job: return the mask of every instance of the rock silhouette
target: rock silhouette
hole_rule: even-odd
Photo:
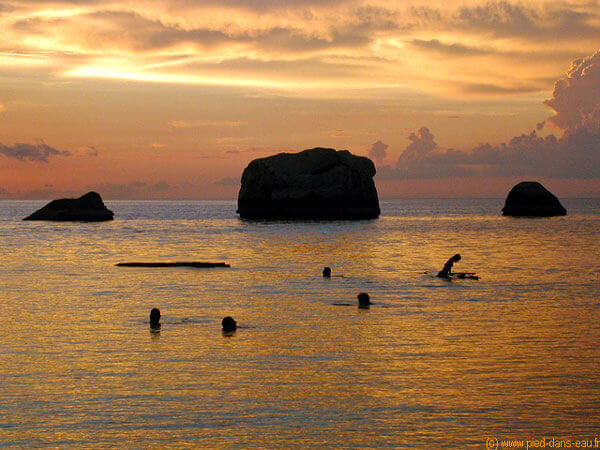
[[[567,214],[566,210],[561,204],[557,197],[538,182],[533,182],[522,182],[513,187],[506,198],[505,205],[502,211],[504,216],[525,216],[536,217],[563,216]]]
[[[114,213],[106,208],[99,194],[95,192],[90,192],[77,199],[62,199],[54,200],[22,220],[70,221],[74,221],[93,222],[113,220]]]
[[[379,216],[380,210],[377,192],[373,178],[376,172],[373,162],[369,158],[352,155],[349,151],[339,151],[329,148],[315,148],[296,153],[284,153],[252,161],[243,172],[241,189],[238,198],[238,212],[243,219],[316,219],[327,220],[350,219],[373,219]]]

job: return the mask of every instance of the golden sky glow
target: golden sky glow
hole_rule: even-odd
[[[600,195],[599,143],[591,139],[577,145],[593,146],[585,155],[572,148],[578,131],[551,120],[537,127],[555,113],[567,115],[567,102],[542,102],[553,98],[555,82],[566,75],[573,60],[593,56],[600,46],[600,4],[596,1],[502,1],[264,0],[129,0],[0,0],[0,197],[50,197],[95,189],[109,197],[235,197],[240,173],[251,159],[281,151],[296,151],[315,146],[328,146],[368,155],[377,141],[384,143],[377,158],[379,191],[384,195],[448,195],[448,182],[454,195],[503,195],[511,183],[525,177],[544,179],[562,195]],[[528,174],[526,162],[512,171],[490,164],[489,158],[510,156],[514,145],[529,145],[534,155],[542,145],[552,149],[555,164],[564,165],[573,150],[581,167],[594,167],[592,171],[533,170]],[[475,173],[457,159],[447,172],[426,170],[431,151],[444,154],[444,161],[456,154],[447,152],[458,148],[462,159],[485,142],[501,153],[478,158],[488,171]],[[580,68],[587,80],[564,94],[576,100],[583,89],[600,91],[594,58]],[[416,163],[400,156],[413,144],[423,152]],[[425,145],[409,136],[428,137],[417,132],[424,127],[434,136]],[[580,116],[597,114],[596,103],[578,109]],[[498,176],[475,193],[482,177]],[[535,139],[510,141],[536,129]],[[536,140],[553,133],[559,141],[544,142]],[[597,131],[591,120],[585,119],[584,128]]]

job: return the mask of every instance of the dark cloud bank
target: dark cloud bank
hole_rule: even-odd
[[[71,156],[70,151],[62,151],[52,147],[44,143],[34,144],[18,143],[11,146],[0,144],[0,155],[10,158],[18,159],[22,161],[34,161],[47,163],[50,157],[55,156]]]
[[[591,56],[574,61],[566,75],[556,82],[552,98],[544,103],[556,112],[546,122],[560,129],[563,134],[558,138],[554,135],[542,136],[537,133],[545,126],[540,124],[528,134],[523,134],[499,145],[481,144],[469,151],[453,149],[440,150],[430,130],[424,127],[408,136],[410,143],[405,149],[394,166],[385,166],[378,169],[378,179],[403,179],[436,178],[456,176],[532,176],[575,179],[587,179],[600,177],[600,51]]]
[[[380,140],[372,144],[369,154],[369,156],[377,162],[383,161],[387,155],[387,151],[386,151],[389,146]]]
[[[153,184],[135,180],[131,182],[122,184],[114,183],[108,183],[96,185],[89,189],[102,193],[103,197],[110,199],[141,198],[147,197],[148,195],[161,194],[165,193],[171,189],[170,185],[163,180]]]
[[[80,196],[83,192],[92,191],[100,192],[104,199],[119,199],[146,198],[158,194],[163,194],[171,190],[172,187],[164,181],[159,181],[155,183],[148,183],[136,180],[130,182],[121,184],[117,183],[105,183],[87,186],[79,191],[72,191],[58,190],[54,189],[52,185],[46,185],[44,189],[16,192],[10,192],[0,187],[0,198],[50,199],[53,198],[74,198]]]

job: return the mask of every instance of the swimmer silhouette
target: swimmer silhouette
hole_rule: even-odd
[[[363,292],[364,293],[359,293],[357,297],[358,299],[358,307],[361,308],[368,309],[372,303],[370,302],[370,298],[368,294]]]
[[[161,326],[160,321],[161,314],[159,309],[157,308],[153,308],[150,313],[150,327],[153,329],[160,329]]]
[[[323,277],[328,278],[332,277],[331,276],[331,268],[329,267],[325,267],[323,270],[322,275],[323,273]]]
[[[236,322],[232,317],[228,316],[222,319],[222,330],[227,333],[230,333],[236,330],[237,326]]]
[[[450,258],[444,265],[444,266],[441,271],[438,272],[437,277],[449,279],[452,273],[451,272],[452,267],[454,263],[459,261],[462,259],[461,258],[460,254],[456,254]]]

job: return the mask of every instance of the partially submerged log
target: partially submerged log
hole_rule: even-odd
[[[125,262],[121,263],[117,263],[116,266],[127,267],[188,267],[203,268],[226,267],[230,267],[230,265],[222,262],[212,263],[214,262]]]

